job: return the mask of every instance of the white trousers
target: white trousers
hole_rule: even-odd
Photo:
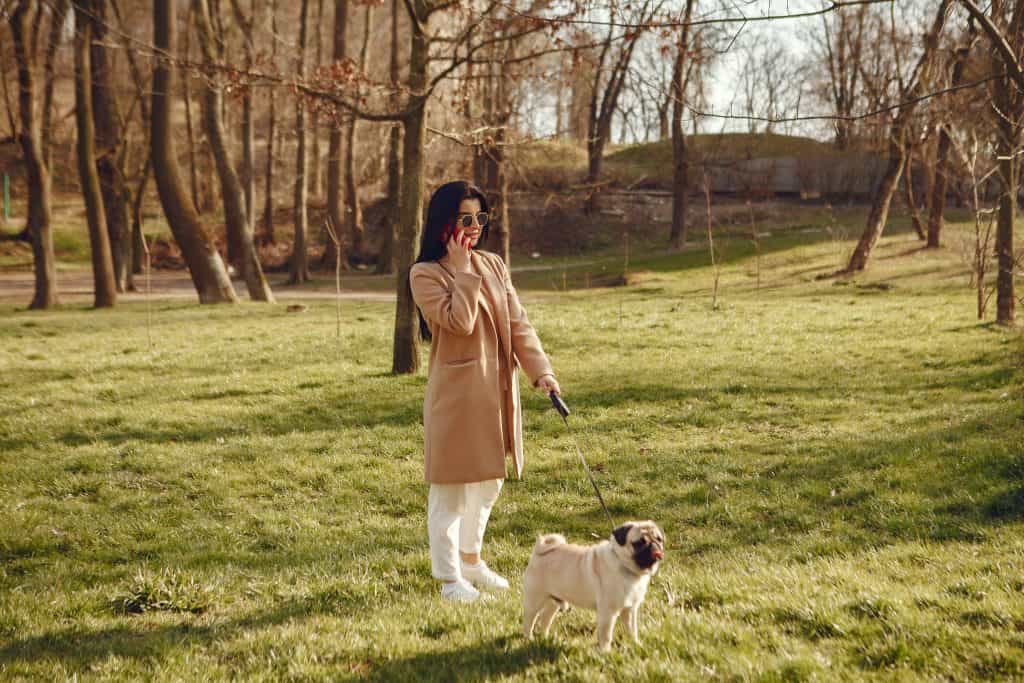
[[[497,499],[503,484],[503,479],[493,479],[480,482],[460,484],[430,484],[428,496],[428,531],[433,577],[442,581],[454,581],[461,578],[459,551],[468,554],[480,554],[484,533],[493,506]]]

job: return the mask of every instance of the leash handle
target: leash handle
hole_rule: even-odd
[[[558,394],[551,390],[549,397],[555,409],[563,419],[567,418],[570,413],[570,411],[568,407]]]

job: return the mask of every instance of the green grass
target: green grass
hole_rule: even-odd
[[[760,288],[739,242],[725,242],[719,310],[710,309],[711,272],[693,252],[635,260],[634,286],[553,292],[538,273],[519,281],[528,307],[559,373],[576,432],[616,519],[653,517],[667,532],[669,553],[642,612],[640,648],[619,640],[611,656],[595,652],[593,614],[576,609],[558,619],[552,638],[528,644],[519,636],[520,578],[536,534],[557,530],[582,543],[607,527],[563,427],[541,396],[526,396],[527,469],[524,481],[507,483],[493,517],[484,556],[513,582],[510,593],[474,607],[442,605],[428,571],[420,421],[424,376],[390,376],[391,304],[344,302],[344,337],[336,341],[333,302],[312,300],[307,314],[289,314],[280,306],[207,307],[161,302],[154,307],[153,347],[148,346],[144,306],[114,310],[0,311],[0,678],[435,680],[847,680],[1008,679],[1024,677],[1024,441],[1020,335],[973,319],[973,295],[955,254],[913,251],[916,241],[900,234],[884,239],[869,274],[840,284],[814,280],[851,244],[780,237],[762,255]]]

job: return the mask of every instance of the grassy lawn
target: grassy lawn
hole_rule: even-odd
[[[552,290],[549,274],[523,273],[522,292],[559,375],[578,436],[616,519],[653,518],[668,533],[668,556],[642,611],[640,648],[619,639],[611,656],[596,653],[593,614],[576,609],[556,621],[553,638],[528,644],[520,636],[520,579],[536,534],[558,530],[579,543],[608,530],[562,425],[541,395],[526,397],[527,471],[523,482],[508,482],[493,516],[484,556],[514,584],[510,593],[473,607],[442,604],[428,572],[420,420],[424,377],[389,376],[392,304],[345,302],[343,336],[336,340],[333,301],[311,301],[308,313],[288,314],[283,306],[204,307],[166,302],[155,304],[150,347],[144,306],[37,313],[0,309],[0,678],[498,680],[804,680],[1024,678],[1024,434],[1020,334],[977,322],[962,266],[953,252],[917,253],[912,237],[886,237],[869,274],[848,282],[814,281],[814,274],[835,268],[850,243],[780,239],[764,248],[759,288],[750,252],[726,248],[717,311],[710,308],[711,271],[694,252],[633,261],[630,287]]]

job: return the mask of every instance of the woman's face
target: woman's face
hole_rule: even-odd
[[[476,217],[482,210],[479,199],[473,198],[470,198],[461,200],[455,220],[455,231],[461,231],[470,238],[470,246],[475,247],[479,241],[483,226],[480,225]],[[462,222],[467,215],[473,217],[470,227],[466,228],[462,226]]]

